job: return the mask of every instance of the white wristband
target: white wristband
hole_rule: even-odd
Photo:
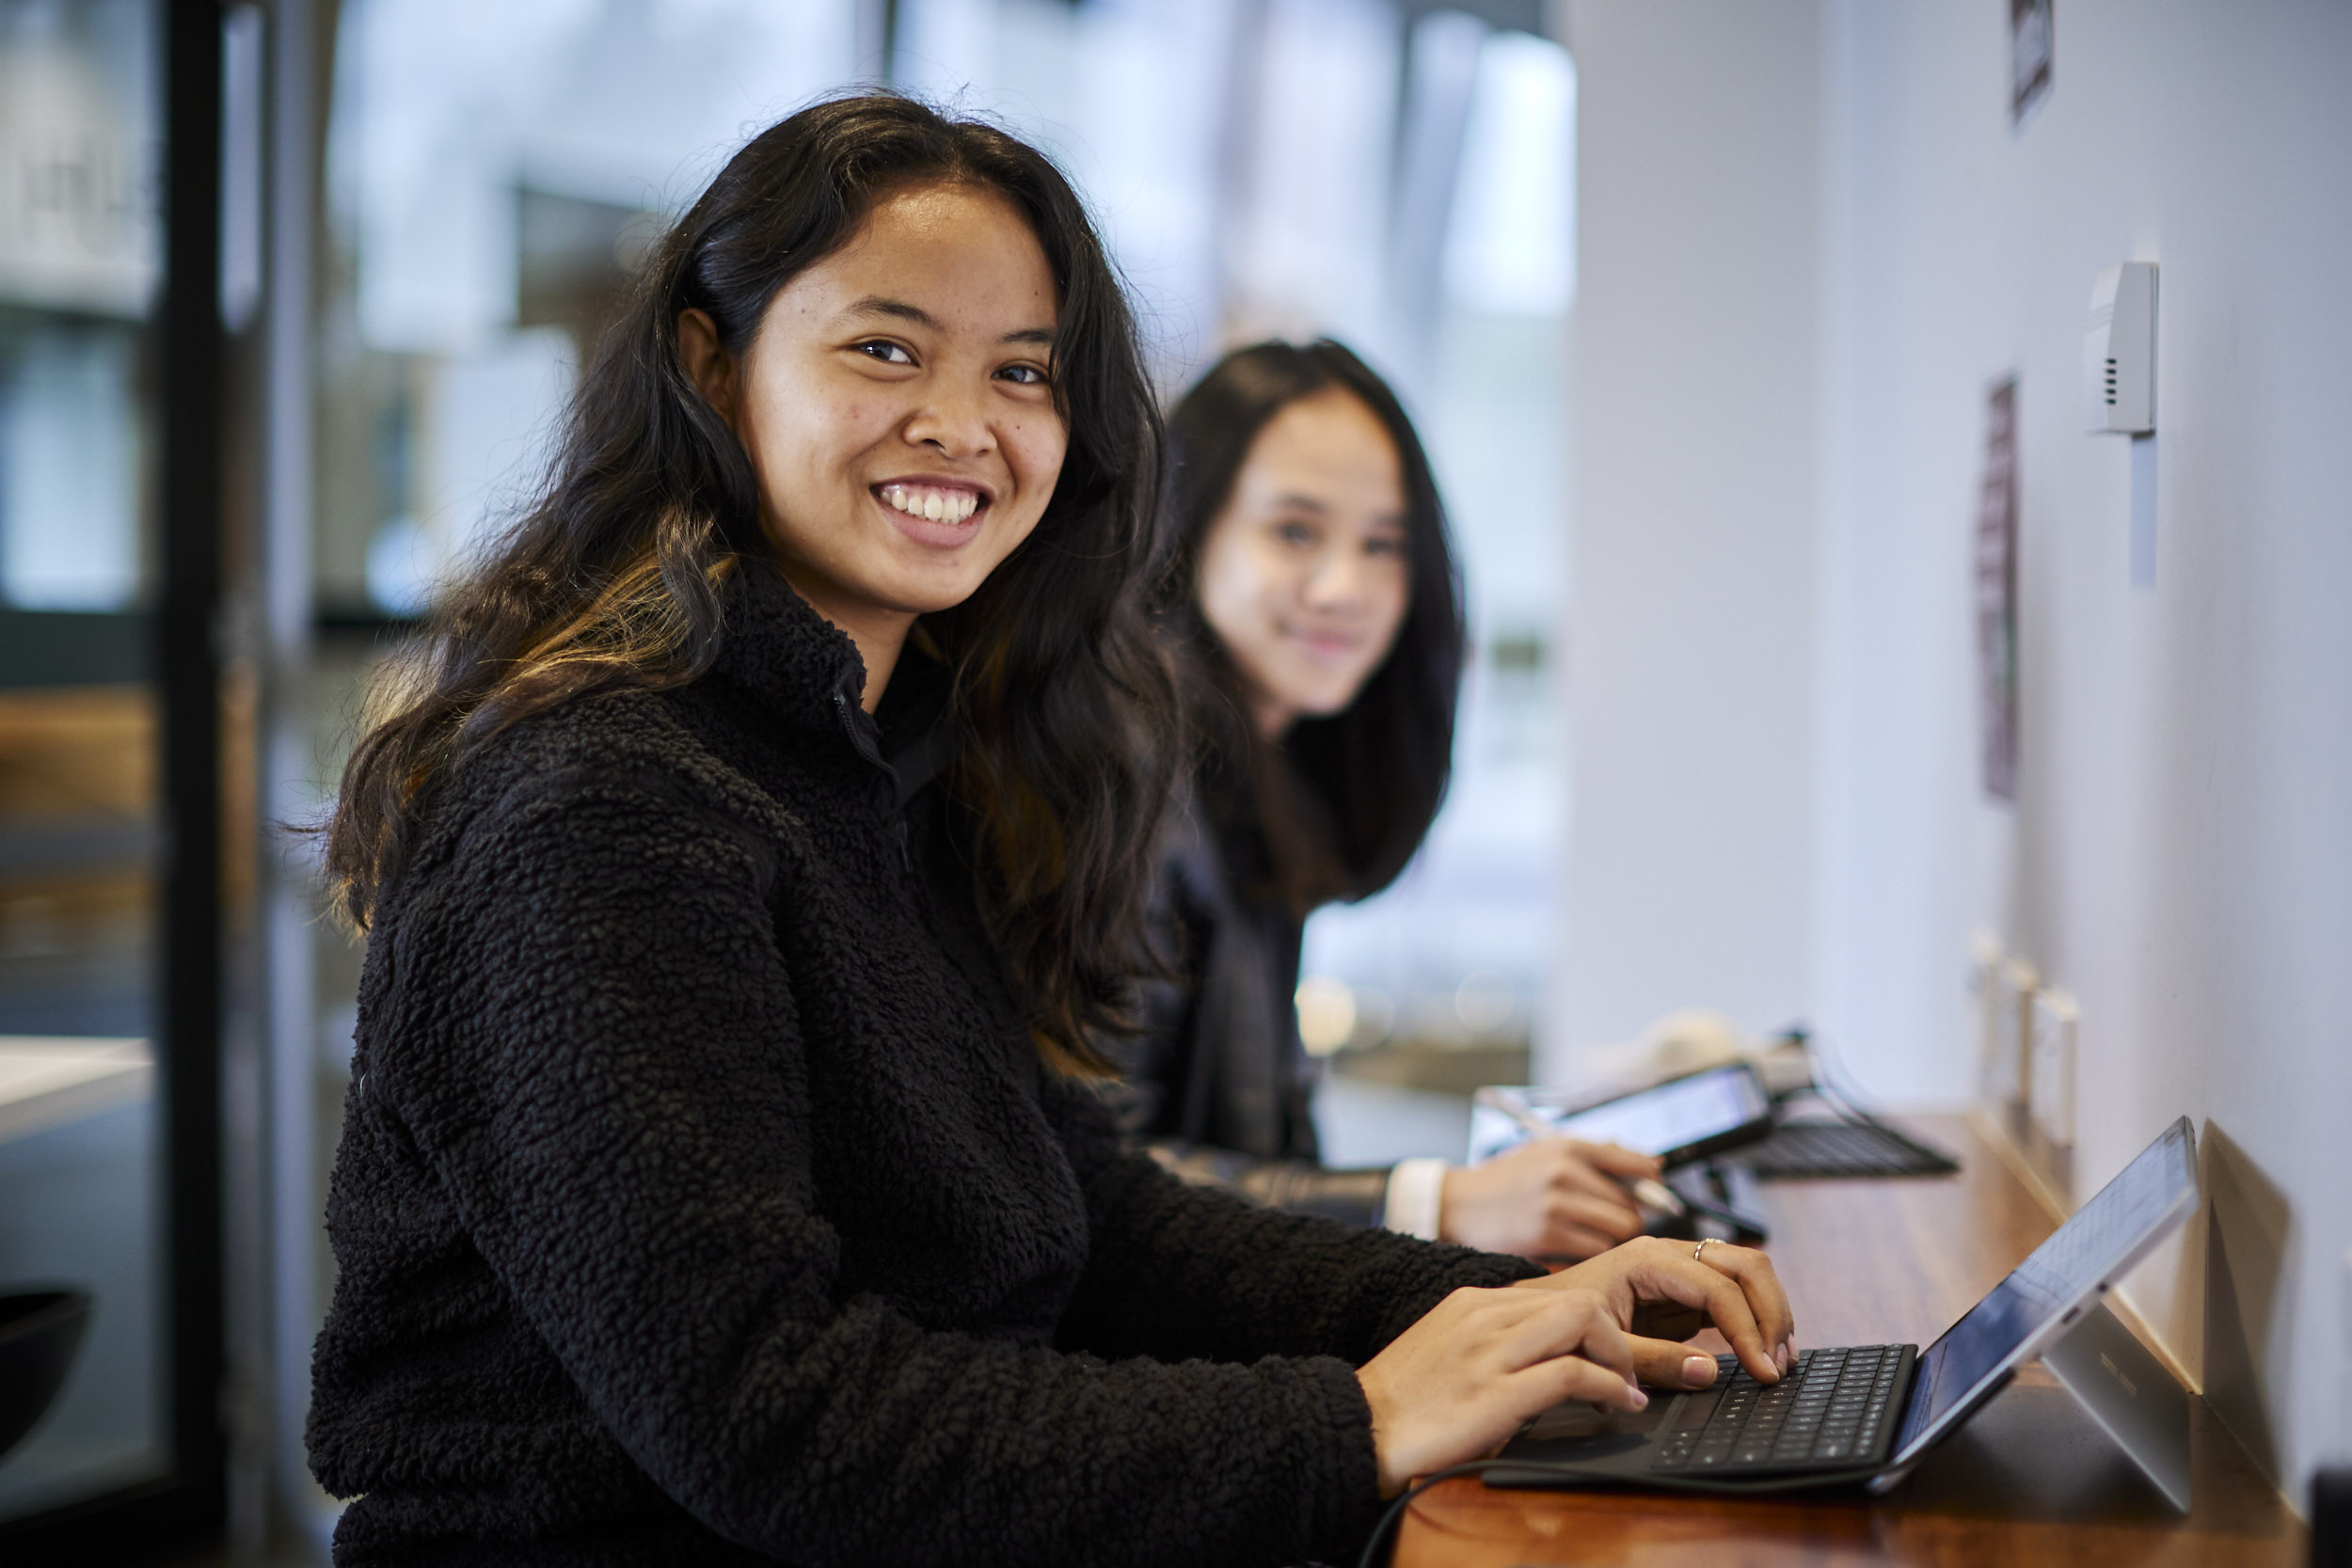
[[[1439,1238],[1443,1181],[1449,1168],[1447,1161],[1435,1158],[1415,1158],[1403,1161],[1392,1168],[1385,1190],[1384,1227],[1432,1242]]]

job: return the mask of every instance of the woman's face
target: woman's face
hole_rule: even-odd
[[[758,483],[764,524],[781,552],[787,581],[875,660],[877,638],[894,654],[914,616],[961,603],[1032,531],[1052,495],[1068,442],[1048,378],[1057,309],[1052,270],[1029,226],[1003,197],[967,186],[933,183],[882,198],[847,245],[793,277],[774,296],[739,366],[698,345],[710,329],[690,310],[680,331],[688,367],[743,442]]]
[[[1292,402],[1268,420],[1250,448],[1226,505],[1211,524],[1201,545],[1198,584],[1199,607],[1244,680],[1261,734],[1276,738],[1300,717],[1332,715],[1346,708],[1391,648],[1408,606],[1407,515],[1401,464],[1386,429],[1362,400],[1336,388]]]

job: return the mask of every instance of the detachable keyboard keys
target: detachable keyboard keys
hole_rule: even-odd
[[[1714,1389],[1681,1397],[1653,1455],[1652,1467],[1665,1471],[1803,1467],[1809,1464],[1852,1464],[1878,1450],[1902,1352],[1894,1347],[1846,1347],[1804,1351],[1788,1377],[1767,1387],[1750,1376],[1730,1357],[1718,1357],[1719,1380]]]

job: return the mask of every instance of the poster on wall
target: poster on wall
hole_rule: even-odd
[[[2052,80],[2053,25],[2052,0],[2010,0],[2011,18],[2012,86],[2011,118],[2013,128],[2022,126],[2030,113],[2047,93]]]
[[[1976,540],[1976,606],[1982,734],[1982,783],[1987,795],[2008,802],[2015,800],[2018,731],[2017,591],[2018,490],[2015,449],[2017,379],[2011,374],[1989,389],[1986,457]]]

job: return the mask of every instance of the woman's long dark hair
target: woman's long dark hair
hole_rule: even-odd
[[[1196,722],[1211,755],[1209,795],[1257,817],[1273,887],[1299,916],[1333,898],[1360,898],[1392,882],[1425,837],[1448,785],[1465,636],[1460,587],[1442,507],[1425,451],[1400,403],[1384,380],[1340,342],[1323,339],[1304,346],[1275,341],[1237,350],[1221,358],[1178,403],[1168,420],[1170,463],[1165,508],[1173,531],[1171,569],[1164,579],[1159,606],[1206,678],[1197,681]],[[1408,608],[1391,649],[1349,706],[1337,715],[1299,719],[1277,745],[1264,741],[1248,721],[1241,676],[1198,607],[1198,567],[1202,540],[1230,499],[1238,475],[1262,430],[1282,408],[1330,389],[1359,398],[1387,430],[1400,461],[1406,511]]]
[[[544,490],[496,551],[439,603],[429,626],[380,688],[371,723],[346,768],[325,847],[345,915],[363,929],[412,848],[426,791],[495,733],[529,715],[602,689],[673,689],[709,671],[721,649],[725,583],[741,560],[771,559],[748,456],[682,369],[675,322],[688,308],[707,311],[728,354],[743,355],[780,287],[850,240],[878,197],[936,181],[999,194],[1027,219],[1060,290],[1051,381],[1069,440],[1056,489],[1036,530],[964,604],[924,618],[920,629],[954,672],[959,749],[946,774],[983,917],[1041,1049],[1057,1065],[1105,1069],[1090,1037],[1120,1026],[1136,952],[1150,842],[1173,773],[1174,683],[1150,632],[1141,597],[1154,567],[1160,426],[1124,297],[1078,198],[1046,157],[997,128],[948,118],[895,94],[818,103],[762,133],[738,152],[665,239],[585,375]]]

